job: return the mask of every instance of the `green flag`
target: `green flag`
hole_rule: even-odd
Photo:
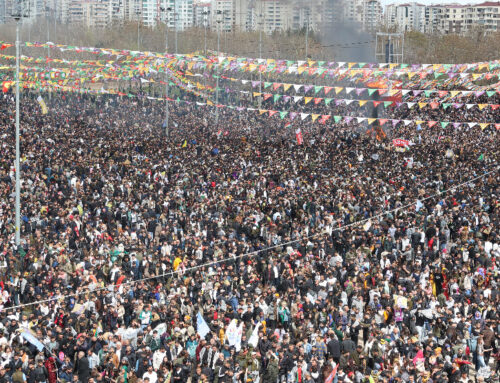
[[[280,114],[280,118],[283,119],[287,116],[288,112],[289,111],[281,111]]]
[[[335,123],[339,123],[342,119],[342,116],[333,116],[334,118]]]
[[[276,94],[273,96],[273,100],[275,104],[282,96],[281,94],[280,94]]]
[[[443,129],[447,127],[446,126],[450,123],[448,122],[441,122],[441,126]]]
[[[484,154],[483,153],[479,156],[478,161],[483,161],[484,159]]]

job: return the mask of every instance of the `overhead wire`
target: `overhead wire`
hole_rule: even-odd
[[[3,311],[10,311],[50,302],[57,301],[105,290],[112,291],[122,286],[126,286],[175,275],[182,275],[199,269],[229,262],[234,262],[235,260],[247,257],[253,257],[261,253],[297,243],[306,240],[314,238],[326,234],[322,232],[296,239],[246,253],[204,263],[203,264],[164,273],[131,281],[123,282],[119,285],[113,284],[109,284],[105,286],[92,289],[88,288],[84,291],[58,296],[50,298],[3,308]],[[355,222],[332,229],[332,232],[337,231],[342,231],[348,228],[358,226],[365,223],[413,206],[420,200],[421,203],[462,187],[498,171],[499,167],[496,163],[494,169],[454,186],[429,196],[419,199],[407,204]]]

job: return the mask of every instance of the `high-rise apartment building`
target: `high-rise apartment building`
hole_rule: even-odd
[[[472,5],[454,4],[431,5],[427,6],[417,3],[395,4],[387,6],[384,19],[387,26],[396,28],[399,31],[417,31],[425,33],[462,34],[474,30],[478,30],[486,32],[493,32],[500,31],[500,2],[491,2],[491,1]]]

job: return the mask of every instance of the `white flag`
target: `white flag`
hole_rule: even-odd
[[[200,338],[204,339],[206,335],[210,332],[210,330],[206,322],[200,312],[198,312],[197,315],[197,332],[200,337]]]
[[[257,346],[259,338],[258,334],[259,332],[259,328],[261,324],[260,322],[259,322],[254,329],[248,342],[248,344],[252,346],[255,349]]]

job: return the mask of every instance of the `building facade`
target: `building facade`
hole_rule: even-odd
[[[476,30],[486,32],[495,32],[500,31],[500,1],[495,2],[484,2],[471,5],[455,4],[433,5],[427,6],[417,3],[396,4],[388,5],[385,10],[384,21],[387,26],[396,29],[401,32],[414,31],[425,33],[456,34],[462,34]]]

